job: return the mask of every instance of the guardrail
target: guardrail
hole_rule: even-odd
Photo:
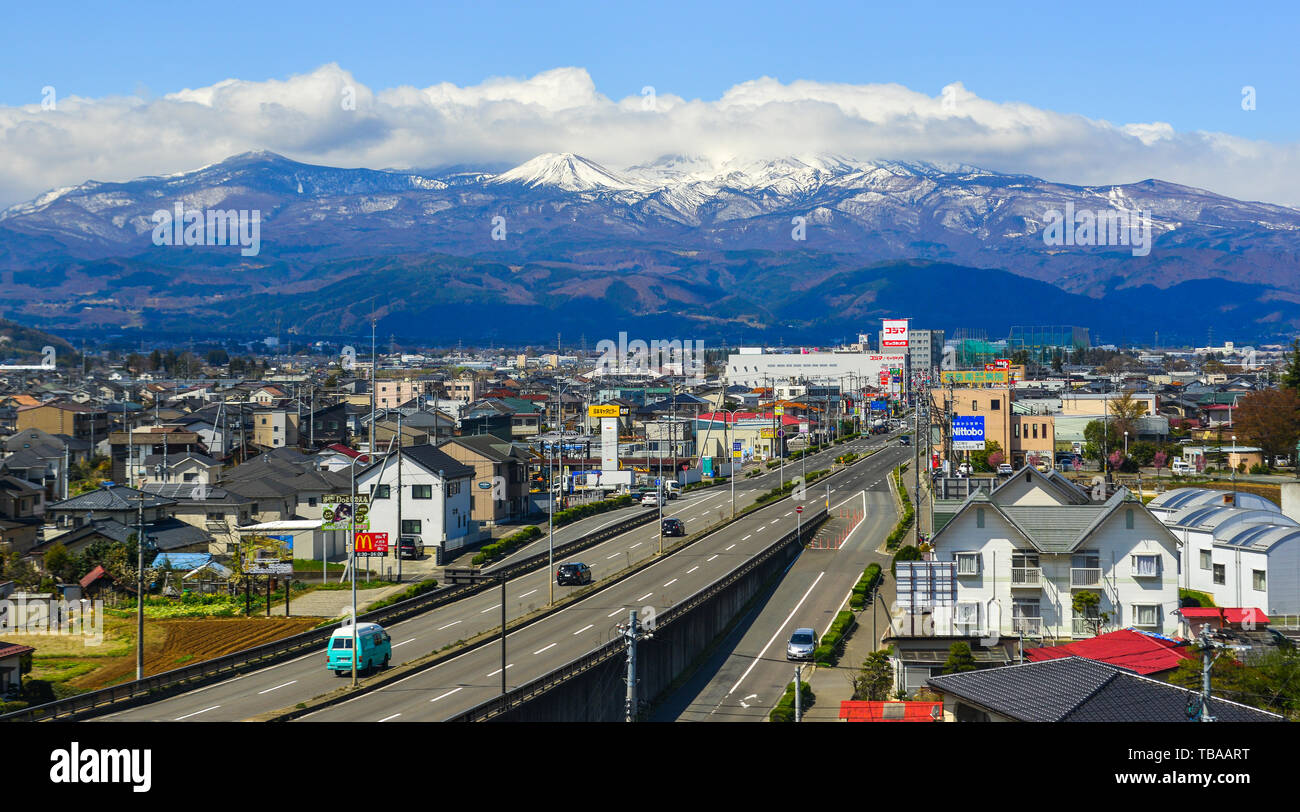
[[[109,708],[182,687],[188,690],[235,675],[255,667],[263,667],[311,650],[321,650],[339,623],[134,681],[73,696],[0,716],[0,721],[46,721],[75,718],[92,710]],[[494,587],[491,582],[440,588],[358,616],[360,622],[392,623],[438,608]],[[658,511],[650,510],[557,547],[554,553],[560,557],[589,547],[654,520]],[[546,564],[547,553],[540,553],[503,568],[508,579]]]
[[[624,652],[626,644],[621,638],[617,638],[558,668],[513,690],[482,703],[448,720],[456,722],[489,721],[518,705],[542,694]],[[661,629],[680,619],[700,605],[716,596],[792,543],[802,543],[811,539],[819,525],[828,518],[828,512],[824,508],[802,523],[802,528],[788,532],[761,553],[742,564],[721,580],[715,582],[657,616],[654,628]]]

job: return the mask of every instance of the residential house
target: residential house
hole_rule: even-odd
[[[31,482],[12,476],[0,476],[0,548],[24,554],[38,543],[45,513],[44,490]]]
[[[447,555],[478,539],[478,529],[472,521],[472,493],[474,468],[458,461],[432,445],[406,448],[398,460],[377,461],[357,474],[357,491],[370,493],[370,529],[375,532],[389,532],[390,544],[398,534],[397,518],[399,497],[401,502],[401,536],[413,536],[428,550],[435,551],[436,559],[441,564]],[[400,494],[398,488],[399,471],[402,480]]]
[[[529,489],[527,475],[532,456],[526,449],[491,435],[457,437],[443,443],[437,447],[454,459],[474,468],[476,486],[473,490],[472,517],[484,527],[522,519],[527,514]]]

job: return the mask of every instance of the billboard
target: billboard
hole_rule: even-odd
[[[348,530],[369,531],[369,494],[357,493],[354,502],[349,494],[326,494],[321,497],[322,507],[322,530]]]
[[[616,417],[602,416],[600,420],[601,440],[601,470],[606,471],[617,471],[619,467],[618,460],[618,421]]]
[[[244,573],[252,575],[293,575],[293,534],[269,535],[250,533],[241,538],[241,555]]]
[[[957,450],[983,450],[985,446],[985,425],[983,416],[960,416],[954,415],[952,419],[952,426],[953,448]]]
[[[388,533],[381,533],[359,532],[355,534],[354,553],[357,557],[381,557],[388,554]]]
[[[620,416],[624,407],[621,407],[617,404],[602,404],[598,405],[588,405],[588,416],[594,418],[616,418]]]
[[[873,400],[870,407],[872,411],[888,411],[888,400]]]
[[[1008,382],[1009,372],[1005,370],[941,370],[941,381],[945,384],[990,384],[995,383],[1004,384]]]
[[[884,319],[883,323],[881,348],[885,350],[892,349],[905,349],[909,346],[908,319]]]

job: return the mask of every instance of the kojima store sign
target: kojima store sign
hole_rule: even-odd
[[[953,446],[954,450],[983,450],[985,446],[985,425],[983,416],[954,416],[952,426]]]

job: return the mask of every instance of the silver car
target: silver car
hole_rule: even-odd
[[[810,628],[797,628],[792,635],[787,645],[787,660],[811,660],[817,643],[817,637],[815,631]]]

